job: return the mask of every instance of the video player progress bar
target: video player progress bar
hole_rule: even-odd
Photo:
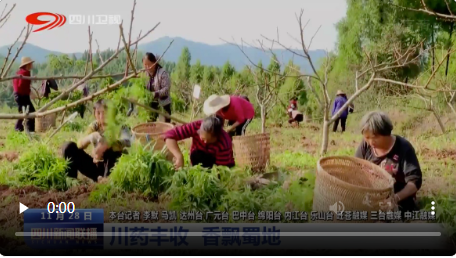
[[[253,236],[260,233],[264,236],[268,235],[293,236],[316,237],[440,237],[442,232],[72,232],[72,235],[79,236],[94,236],[95,234],[98,236],[147,236],[155,237],[194,236],[213,236],[217,234],[221,236],[232,236],[243,233]],[[16,232],[15,236],[67,236],[69,232]]]

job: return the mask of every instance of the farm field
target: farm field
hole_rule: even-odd
[[[176,196],[183,193],[175,189],[171,194],[163,191],[156,196],[134,190],[124,191],[130,187],[123,184],[118,189],[113,187],[114,182],[109,178],[101,183],[94,183],[80,174],[77,182],[68,183],[56,182],[50,183],[48,188],[35,186],[33,181],[21,182],[9,169],[20,161],[22,157],[34,151],[41,139],[45,139],[49,132],[36,134],[36,139],[30,141],[25,134],[14,133],[14,122],[1,122],[0,153],[15,153],[15,155],[5,155],[15,160],[8,161],[6,156],[0,162],[0,221],[4,235],[0,236],[1,242],[12,248],[25,243],[16,242],[11,234],[22,229],[23,223],[22,215],[18,214],[18,201],[31,208],[46,208],[48,202],[73,202],[77,208],[101,208],[105,210],[105,221],[118,222],[110,217],[110,211],[155,211],[173,210],[176,206],[193,207],[185,200],[186,196]],[[212,209],[244,210],[261,211],[272,207],[281,211],[299,210],[311,212],[316,165],[319,158],[320,136],[318,125],[310,123],[296,128],[271,124],[268,130],[271,134],[271,158],[269,170],[280,173],[276,184],[256,191],[264,194],[253,194],[240,188],[239,180],[232,178],[224,182],[227,192],[223,194],[212,192],[206,194],[216,194],[221,200],[209,202]],[[431,200],[436,201],[438,219],[450,228],[454,227],[455,203],[453,198],[456,175],[452,170],[456,162],[456,151],[452,148],[456,141],[456,132],[449,132],[446,136],[433,135],[435,128],[428,125],[425,129],[391,112],[392,119],[397,122],[396,128],[407,133],[406,137],[414,144],[423,170],[423,186],[417,194],[421,209],[429,210]],[[331,133],[328,155],[353,156],[362,136],[358,132],[358,123],[361,113],[354,113],[348,120],[348,131],[344,133]],[[93,119],[90,114],[85,120],[78,118],[73,124],[69,124],[47,144],[55,158],[59,156],[59,147],[67,140],[76,140],[82,133],[84,125]],[[258,119],[252,123],[248,133],[256,133],[261,129]],[[233,173],[233,177],[244,178],[249,172],[241,170]],[[58,180],[67,180],[54,175],[49,171],[48,178],[53,176]],[[294,184],[300,177],[304,184]],[[181,147],[187,148],[190,143],[184,142]],[[431,117],[423,117],[424,121],[431,121]],[[63,187],[59,190],[51,189],[54,187]],[[215,191],[207,187],[206,191]],[[159,222],[168,222],[160,218]],[[198,203],[194,208],[201,208]],[[209,177],[205,180],[215,180]],[[140,189],[145,186],[136,186]]]
[[[307,26],[314,11],[304,10],[267,18],[277,24],[292,16],[293,23],[281,27],[290,28],[295,32],[274,31],[273,35],[258,35],[251,45],[232,36],[232,41],[223,40],[227,32],[216,30],[224,44],[215,45],[183,39],[181,33],[169,30],[159,38],[148,42],[162,21],[153,21],[141,11],[151,9],[149,1],[140,1],[139,14],[135,14],[137,0],[132,0],[128,15],[110,16],[111,31],[89,23],[83,34],[71,33],[72,39],[60,36],[52,39],[53,46],[35,36],[46,28],[64,31],[67,27],[44,25],[33,32],[34,22],[43,23],[37,18],[50,13],[31,13],[24,19],[22,15],[29,12],[22,4],[5,5],[0,17],[0,30],[6,24],[9,39],[0,45],[0,253],[32,249],[14,233],[24,231],[24,214],[19,213],[19,203],[33,209],[46,209],[50,203],[72,203],[76,209],[102,209],[105,223],[244,223],[279,222],[294,229],[315,224],[290,224],[295,223],[320,223],[335,212],[337,221],[342,216],[355,227],[371,220],[373,214],[382,214],[388,224],[370,224],[384,230],[408,225],[414,228],[443,225],[450,238],[440,237],[452,250],[456,245],[456,88],[454,25],[456,21],[456,1],[387,0],[340,1],[345,9],[339,18],[325,16],[323,29],[334,28],[317,36],[320,27]],[[255,174],[252,168],[239,166],[241,158],[255,156],[247,151],[239,158],[240,144],[233,143],[237,166],[231,168],[216,166],[210,169],[190,165],[191,138],[178,143],[185,159],[172,164],[164,151],[154,151],[154,140],[161,132],[143,137],[152,143],[145,144],[137,140],[130,145],[124,130],[155,120],[150,113],[151,106],[154,117],[162,109],[171,115],[173,123],[185,123],[205,118],[205,114],[222,114],[223,119],[211,117],[197,132],[203,142],[215,142],[221,146],[198,145],[198,153],[192,146],[192,154],[207,162],[215,149],[217,164],[232,164],[228,138],[215,137],[222,120],[237,121],[228,129],[247,129],[247,135],[268,133],[270,140],[270,158],[264,172]],[[385,203],[405,205],[420,183],[416,161],[408,145],[391,137],[388,119],[377,113],[364,123],[364,137],[373,141],[363,158],[385,167],[393,178],[368,162],[357,164],[358,174],[351,176],[346,157],[353,157],[363,138],[359,124],[365,114],[375,110],[386,112],[394,125],[393,134],[406,138],[414,147],[422,172],[422,185],[416,195],[420,212],[407,213],[393,211],[381,212]],[[72,179],[62,149],[66,142],[78,142],[88,130],[93,132],[86,140],[86,153],[99,152],[84,160],[99,162],[84,173],[97,178],[104,164],[105,176],[95,182],[80,173]],[[16,118],[42,119],[56,116],[55,127],[42,133],[15,132]],[[77,147],[66,149],[65,156],[77,160],[85,155]],[[341,215],[338,199],[354,204]],[[344,124],[348,115],[345,133],[333,132],[333,124]],[[119,145],[123,153],[112,168],[110,153],[116,156]],[[327,163],[328,167],[318,166],[320,158],[340,157]],[[121,2],[109,8],[125,11],[127,7]],[[325,9],[340,12],[342,6],[328,5]],[[265,30],[246,26],[252,35]],[[41,212],[38,228],[33,229],[40,232],[45,213]],[[273,233],[264,227],[263,241]],[[260,155],[263,141],[254,143]],[[67,228],[68,232],[78,232],[87,228]],[[292,120],[302,120],[300,126],[291,126]],[[172,149],[173,137],[168,134],[168,146]],[[370,219],[360,209],[369,207]],[[105,43],[113,41],[116,35],[117,48]],[[272,25],[256,19],[258,23],[268,27]],[[411,241],[412,249],[421,245]],[[92,12],[106,11],[104,6]],[[27,110],[31,102],[36,110]],[[190,133],[186,129],[174,135]],[[235,211],[243,218],[234,219]],[[142,232],[156,232],[142,227]],[[143,244],[148,247],[149,234]],[[58,52],[64,46],[71,50]],[[335,32],[333,39],[324,38]],[[308,6],[319,10],[313,2]],[[192,128],[196,142],[196,127]],[[79,248],[79,238],[73,240]],[[71,248],[70,253],[81,251]]]

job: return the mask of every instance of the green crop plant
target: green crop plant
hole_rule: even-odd
[[[125,121],[125,116],[122,116],[117,107],[115,102],[111,101],[110,100],[107,104],[108,108],[107,107],[106,125],[105,130],[103,135],[108,144],[111,145],[115,143],[118,140],[121,133],[122,127]]]
[[[219,178],[219,173],[218,168],[211,169],[211,170],[203,168],[199,166],[185,167],[175,172],[172,178],[167,179],[172,183],[167,192],[171,197],[171,201],[168,208],[179,211],[215,211],[220,205],[223,194],[225,194],[226,190]]]
[[[15,180],[13,168],[13,163],[11,163],[7,161],[1,161],[0,164],[0,185],[13,185],[17,184]]]
[[[5,146],[3,147],[7,150],[16,150],[19,148],[18,147],[27,145],[30,141],[27,134],[24,132],[18,132],[13,129],[7,134],[5,141]],[[32,136],[32,139],[37,140],[39,139],[39,136],[35,134],[35,135]]]
[[[213,170],[220,175],[220,181],[222,185],[223,188],[229,191],[239,190],[240,189],[244,189],[246,185],[246,179],[252,175],[252,173],[243,169],[238,167],[232,168],[231,169],[227,167],[220,166],[218,167],[214,167]]]
[[[110,200],[117,191],[117,189],[113,186],[112,182],[108,182],[110,183],[102,184],[97,184],[93,190],[90,194],[88,199],[90,203],[96,204],[103,203]]]
[[[165,179],[171,176],[174,170],[172,164],[165,159],[164,155],[160,152],[154,152],[149,148],[143,146],[138,143],[134,143],[132,147],[128,149],[128,153],[121,156],[112,171],[110,178],[114,186],[126,192],[135,192],[140,193],[146,196],[153,197],[157,196],[168,188],[169,183]]]
[[[281,202],[279,207],[275,207],[279,209],[286,207],[290,207],[290,203],[294,211],[305,211],[309,212],[312,210],[313,198],[313,194],[315,183],[315,175],[312,173],[307,173],[302,176],[292,181],[287,189],[281,188],[279,190]]]
[[[257,213],[258,211],[267,210],[268,199],[275,194],[277,187],[276,185],[269,185],[264,187],[257,190],[253,190],[248,186],[243,189],[241,189],[234,191],[230,191],[222,197],[221,204],[219,209],[232,212],[233,211],[241,211],[252,212]]]
[[[229,211],[244,211],[256,213],[260,211],[277,211],[284,212],[291,208],[295,211],[306,211],[310,212],[312,208],[313,192],[315,177],[312,173],[308,173],[292,181],[287,188],[283,188],[279,182],[272,181],[271,183],[257,190],[253,190],[249,187],[241,187],[236,190],[227,192],[227,194],[222,197],[221,205],[218,209]]]
[[[77,184],[76,180],[67,177],[66,170],[68,163],[65,159],[58,157],[51,147],[43,143],[39,142],[29,146],[27,150],[20,157],[18,161],[14,163],[13,168],[17,181],[21,185],[34,185],[46,189],[66,190],[72,186]]]

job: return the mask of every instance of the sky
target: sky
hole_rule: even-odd
[[[307,24],[304,34],[307,43],[321,25],[321,27],[312,42],[311,49],[333,50],[337,39],[335,24],[346,15],[346,0],[340,0],[190,0],[137,0],[136,9],[133,24],[132,39],[136,39],[140,31],[144,33],[152,28],[160,21],[158,28],[140,42],[145,43],[165,36],[172,37],[180,37],[193,41],[214,45],[226,43],[223,41],[238,42],[243,41],[251,43],[265,36],[269,38],[277,38],[278,30],[280,42],[289,47],[298,47],[296,40],[299,36],[299,27],[295,15],[304,9],[303,21]],[[28,25],[24,18],[30,14],[37,12],[48,12],[61,14],[67,16],[67,22],[62,26],[54,29],[31,33],[28,42],[43,48],[64,53],[81,52],[88,48],[88,23],[80,25],[69,24],[69,15],[120,15],[124,22],[125,35],[128,31],[133,4],[132,0],[0,0],[0,12],[8,5],[7,9],[16,4],[7,23],[0,30],[0,46],[12,44],[19,35],[22,28]],[[117,47],[119,36],[119,25],[90,25],[93,32],[93,47],[96,47],[95,38],[98,42],[101,50]],[[53,19],[48,16],[40,19]]]

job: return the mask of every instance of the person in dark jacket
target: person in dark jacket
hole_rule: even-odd
[[[41,89],[41,94],[44,98],[48,98],[50,93],[51,93],[51,89],[55,90],[56,91],[58,90],[58,86],[55,80],[53,79],[47,79],[42,82]]]
[[[361,119],[361,132],[363,135],[363,139],[356,152],[355,156],[362,159],[369,161],[383,168],[395,179],[393,202],[398,205],[400,211],[405,212],[412,212],[418,209],[416,202],[416,193],[421,187],[423,181],[421,168],[414,148],[410,142],[404,138],[400,136],[392,134],[393,128],[392,120],[383,112],[375,111],[367,114]]]
[[[153,109],[157,109],[161,106],[168,115],[171,116],[171,98],[170,94],[171,82],[170,77],[168,73],[161,65],[157,63],[157,59],[154,54],[147,52],[143,58],[143,64],[145,69],[149,76],[149,81],[146,86],[148,90],[152,92],[154,99],[150,105]],[[151,121],[155,121],[159,116],[155,113],[151,113]],[[171,119],[165,117],[165,123],[170,123]]]
[[[32,103],[30,95],[31,95],[31,80],[27,79],[19,78],[13,79],[13,93],[15,101],[17,104],[19,113],[22,113],[24,108],[28,106],[29,110],[28,110],[30,114],[36,111]],[[34,62],[31,58],[27,57],[22,57],[21,61],[20,68],[15,74],[18,75],[27,77],[31,77],[31,71]],[[31,118],[27,120],[27,127],[29,132],[35,132],[35,118]],[[24,131],[23,119],[18,119],[15,126],[15,131]]]
[[[339,90],[338,90],[336,95],[336,99],[335,99],[333,108],[332,113],[333,117],[343,106],[348,101],[347,96],[343,91]],[[346,122],[349,112],[347,107],[342,113],[336,120],[334,123],[333,128],[333,132],[336,132],[340,121],[341,124],[342,132],[345,132],[346,126]]]

